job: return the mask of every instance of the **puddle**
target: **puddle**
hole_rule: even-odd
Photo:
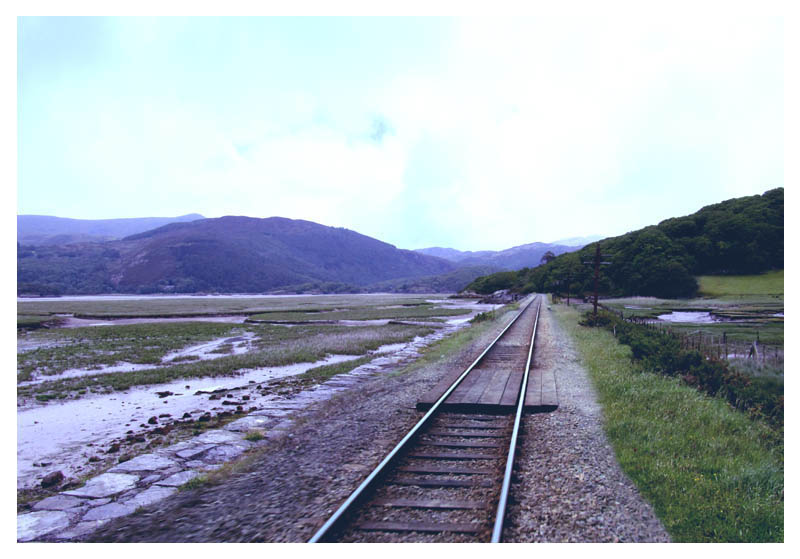
[[[162,359],[162,363],[166,364],[174,360],[184,358],[196,358],[200,360],[207,360],[219,358],[228,355],[239,355],[248,352],[251,348],[250,342],[257,337],[253,332],[247,332],[238,336],[221,338],[193,346],[167,354]],[[232,353],[213,353],[219,348],[226,344],[232,344]]]
[[[719,320],[715,318],[708,312],[704,312],[688,311],[684,312],[678,311],[674,311],[667,314],[658,315],[657,319],[665,322],[686,323],[694,323],[701,324],[719,322]]]
[[[462,308],[471,309],[477,312],[484,312],[493,310],[502,307],[504,304],[498,304],[480,303],[472,299],[457,299],[453,300],[429,300],[426,302],[435,303],[442,307],[449,308]]]
[[[380,326],[388,324],[392,319],[372,319],[368,320],[343,320],[333,321],[336,325],[351,326],[365,326],[369,325]]]
[[[60,380],[68,378],[97,375],[106,373],[129,372],[156,368],[160,368],[156,365],[150,364],[134,364],[123,361],[111,366],[104,366],[92,369],[69,369],[55,375],[41,375],[37,374],[37,377],[29,381],[19,382],[17,386],[27,386],[39,384],[47,381]]]

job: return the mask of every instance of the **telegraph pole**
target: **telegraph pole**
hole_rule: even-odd
[[[607,265],[612,262],[602,261],[599,241],[596,245],[595,255],[593,262],[582,262],[585,264],[594,264],[594,281],[593,304],[593,318],[596,323],[597,313],[600,267],[602,265]]]

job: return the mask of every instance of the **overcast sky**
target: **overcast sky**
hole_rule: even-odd
[[[18,212],[90,219],[178,215],[195,212],[211,218],[225,215],[282,216],[349,228],[405,248],[444,246],[465,250],[502,249],[524,243],[595,234],[617,235],[733,197],[755,194],[783,185],[783,27],[780,19],[666,19],[660,16],[647,19],[509,19],[19,18],[18,23]]]

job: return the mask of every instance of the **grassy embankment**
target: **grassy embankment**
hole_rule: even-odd
[[[783,541],[783,450],[766,443],[771,437],[769,428],[734,410],[721,399],[707,397],[677,380],[643,371],[631,361],[631,349],[618,343],[609,331],[578,326],[579,312],[559,305],[553,307],[560,323],[573,338],[596,388],[604,411],[606,432],[622,467],[650,503],[675,541],[690,542],[744,542]]]

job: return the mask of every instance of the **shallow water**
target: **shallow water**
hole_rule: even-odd
[[[279,367],[268,367],[246,371],[235,377],[218,377],[202,379],[185,379],[169,383],[131,388],[124,392],[92,396],[19,410],[17,416],[17,468],[18,488],[29,487],[36,483],[36,478],[54,469],[34,467],[33,463],[50,462],[67,477],[79,475],[89,457],[106,449],[113,440],[124,437],[128,430],[140,431],[147,428],[147,421],[151,417],[166,413],[177,419],[187,412],[197,416],[206,411],[220,411],[233,407],[222,405],[223,399],[209,401],[209,393],[221,389],[237,391],[233,400],[239,400],[243,394],[250,395],[245,407],[256,406],[275,399],[275,395],[263,396],[256,388],[259,383],[300,374],[313,367],[355,359],[359,356],[335,355],[313,363],[301,363]],[[174,392],[162,398],[156,392]]]
[[[658,315],[657,319],[667,322],[684,323],[695,323],[699,324],[719,322],[719,320],[714,317],[708,312],[704,312],[688,311],[684,312],[680,311],[674,311],[667,314]]]

